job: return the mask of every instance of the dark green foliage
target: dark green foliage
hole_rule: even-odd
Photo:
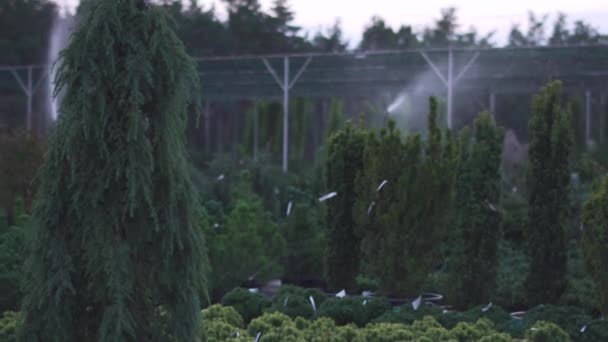
[[[459,312],[450,311],[437,317],[437,320],[445,327],[449,329],[453,328],[458,322],[465,322],[472,323],[476,322],[480,319],[486,319],[494,324],[497,330],[502,331],[511,319],[511,317],[509,313],[499,306],[493,305],[488,309],[484,311],[485,305],[481,305],[468,309],[467,311]]]
[[[567,289],[558,302],[559,305],[568,306],[574,306],[584,308],[588,310],[596,310],[599,308],[598,301],[598,297],[593,280],[585,266],[585,261],[582,248],[582,245],[578,239],[570,239],[568,250],[568,275],[567,279],[568,283]],[[571,231],[576,234],[580,234],[580,222],[577,227],[570,227]]]
[[[500,171],[503,137],[502,129],[496,126],[490,113],[484,112],[475,120],[473,136],[463,135],[460,142],[461,146],[460,164],[457,171],[454,207],[455,239],[451,267],[451,286],[448,300],[458,307],[463,308],[478,304],[489,302],[495,290],[496,282],[498,247],[500,236]]]
[[[586,266],[594,282],[597,295],[597,306],[604,315],[608,315],[608,179],[605,179],[600,187],[584,205],[583,216],[584,223],[583,232],[582,248],[585,258]]]
[[[15,210],[16,220],[15,224],[10,226],[5,222],[0,222],[0,312],[8,310],[19,310],[21,303],[23,294],[22,292],[23,264],[26,257],[26,227],[30,218],[25,213],[23,202],[19,200]]]
[[[523,337],[527,330],[534,326],[538,321],[543,321],[552,323],[560,327],[572,337],[578,336],[582,327],[592,322],[591,316],[587,315],[585,311],[579,308],[562,306],[546,305],[540,305],[526,312],[522,320],[517,322],[521,324],[508,324],[505,331],[514,336]]]
[[[337,325],[344,325],[353,323],[360,327],[364,326],[390,309],[390,306],[387,300],[382,298],[366,298],[349,296],[344,298],[328,298],[319,308],[318,316],[324,317],[328,317],[334,320]]]
[[[313,296],[317,310],[322,305],[327,298],[327,295],[316,289],[306,289],[290,285],[285,285],[280,288],[273,300],[273,305],[267,310],[270,312],[280,312],[292,318],[300,317],[308,319],[315,317],[317,313],[314,310],[310,301],[309,297]]]
[[[568,206],[568,186],[570,177],[569,166],[569,158],[572,142],[572,134],[570,124],[570,113],[561,107],[561,83],[556,81],[549,84],[541,90],[540,94],[535,96],[529,125],[531,136],[528,152],[529,158],[528,190],[529,200],[527,231],[528,252],[530,256],[530,272],[526,282],[527,300],[529,304],[550,303],[557,301],[566,288],[566,244],[563,224]]]
[[[438,317],[442,315],[442,311],[439,307],[428,305],[423,305],[418,308],[418,310],[413,309],[410,303],[407,303],[401,306],[395,307],[390,311],[386,311],[386,312],[372,321],[375,323],[395,323],[412,324],[414,321],[419,320],[426,316]]]
[[[36,191],[36,176],[43,159],[45,147],[42,142],[26,132],[21,130],[16,130],[12,132],[0,135],[0,210],[4,209],[8,212],[9,221],[13,222],[15,213],[12,211],[18,198],[24,199],[25,208],[29,208],[33,197]]]
[[[327,229],[326,265],[327,281],[331,289],[338,290],[344,289],[355,290],[355,279],[359,271],[359,261],[360,237],[356,235],[353,209],[357,195],[355,191],[355,181],[358,173],[363,167],[363,152],[365,144],[365,132],[349,123],[345,128],[332,135],[329,143],[326,167],[326,184],[328,191],[337,192],[337,197],[330,199],[327,203],[326,217]]]
[[[420,135],[413,135],[403,139],[397,130],[393,121],[389,121],[388,128],[381,131],[379,137],[372,133],[367,140],[364,153],[364,167],[357,180],[357,200],[355,211],[358,232],[362,237],[363,273],[380,279],[379,291],[384,294],[406,296],[417,296],[427,276],[437,264],[440,252],[440,242],[445,235],[445,224],[452,197],[452,187],[456,156],[454,145],[450,134],[439,129],[437,125],[437,103],[432,97],[427,141],[423,143]],[[386,185],[378,192],[378,187],[386,179]]]
[[[284,230],[286,243],[287,245],[283,279],[287,281],[323,281],[323,239],[324,237],[321,225],[321,219],[319,211],[317,207],[312,205],[311,200],[308,196],[293,196],[292,209],[290,215],[286,219]]]
[[[251,293],[249,290],[241,288],[235,288],[224,296],[221,301],[221,305],[233,307],[242,317],[246,323],[250,321],[254,318],[260,316],[265,308],[269,307],[272,303],[267,298],[260,294],[256,293]]]
[[[261,283],[282,276],[282,259],[285,249],[285,241],[277,226],[272,220],[269,213],[264,210],[260,199],[251,189],[250,177],[248,171],[243,171],[240,181],[236,184],[234,196],[235,200],[234,207],[222,223],[208,225],[206,233],[209,243],[209,256],[212,268],[219,271],[213,273],[211,280],[214,296],[220,296],[230,289],[240,285],[252,277]]]
[[[529,261],[522,249],[517,247],[514,243],[503,240],[499,246],[499,261],[497,275],[497,288],[494,303],[507,308],[520,308],[525,307],[526,303],[525,286],[525,280],[529,271]]]
[[[97,0],[89,4],[91,10],[72,36],[71,45],[62,53],[63,63],[58,71],[57,83],[64,95],[57,124],[40,177],[41,184],[33,210],[34,226],[31,257],[28,266],[28,292],[23,307],[22,341],[140,341],[161,340],[163,326],[157,308],[162,307],[166,313],[169,334],[178,341],[193,341],[200,335],[200,295],[206,284],[206,252],[198,221],[200,205],[190,180],[183,133],[187,123],[187,110],[193,96],[197,95],[199,81],[194,63],[187,55],[162,9],[134,0],[108,1]]]
[[[593,342],[594,341],[608,341],[608,320],[604,319],[598,319],[589,323],[586,328],[584,332],[579,331],[577,335],[573,339],[577,341]]]
[[[297,328],[294,322],[287,315],[277,312],[271,312],[255,319],[249,324],[248,329],[249,336],[256,336],[259,332],[263,336],[260,341],[272,342],[289,341],[298,341],[296,338],[300,336],[301,332]]]

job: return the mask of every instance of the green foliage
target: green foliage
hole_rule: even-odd
[[[505,331],[513,336],[521,337],[539,321],[550,322],[560,327],[572,337],[578,336],[582,327],[592,322],[592,318],[582,309],[574,307],[547,305],[539,305],[526,312],[522,320],[515,324],[511,322],[506,326]]]
[[[400,341],[409,341],[414,340],[415,337],[420,337],[420,335],[416,335],[403,324],[391,323],[374,323],[376,324],[371,324],[366,327],[363,332],[365,341],[387,342]]]
[[[529,269],[529,261],[523,250],[513,243],[508,241],[502,240],[499,245],[499,259],[497,275],[497,286],[495,303],[504,307],[510,308],[517,307],[524,307],[526,303],[525,282]]]
[[[449,294],[450,302],[461,308],[490,301],[495,291],[498,259],[498,246],[500,238],[500,171],[503,137],[502,129],[497,127],[491,115],[485,111],[475,120],[473,136],[461,135],[461,148],[460,163],[457,174],[454,206],[455,238],[451,271],[451,286]]]
[[[6,342],[17,342],[17,333],[19,321],[19,313],[11,311],[4,311],[0,320],[0,340]]]
[[[328,317],[332,319],[339,325],[344,325],[352,323],[360,327],[364,326],[390,309],[390,306],[387,300],[378,298],[365,298],[348,296],[344,298],[328,298],[319,308],[318,316],[324,317]]]
[[[17,198],[24,199],[25,207],[29,208],[37,187],[36,176],[43,159],[45,147],[42,142],[26,132],[22,130],[16,130],[6,134],[0,134],[0,210],[4,209],[8,212],[9,221],[13,221],[13,217],[18,214],[11,210],[16,204]]]
[[[140,341],[162,339],[163,323],[155,312],[160,305],[166,310],[170,335],[178,341],[194,341],[200,336],[200,294],[206,286],[207,261],[203,238],[198,222],[199,201],[190,180],[184,137],[188,108],[198,93],[199,81],[195,65],[174,32],[171,21],[160,8],[135,0],[111,1],[95,0],[89,4],[90,11],[71,37],[71,44],[62,54],[63,62],[58,70],[57,83],[64,95],[57,124],[40,177],[40,187],[32,214],[34,222],[32,248],[27,270],[29,288],[23,307],[22,341]]]
[[[206,233],[209,243],[209,256],[212,269],[219,270],[212,275],[211,280],[214,294],[221,294],[243,283],[253,276],[258,281],[262,282],[279,277],[282,273],[282,258],[285,252],[285,241],[276,224],[272,220],[269,213],[264,210],[260,198],[252,192],[248,173],[244,171],[244,177],[236,187],[235,202],[234,207],[225,219],[224,223],[218,226],[212,225],[207,227]]]
[[[209,321],[214,320],[220,320],[224,321],[228,324],[233,326],[242,328],[244,326],[243,319],[237,311],[232,307],[228,306],[224,306],[216,304],[207,308],[202,311],[202,318]]]
[[[431,316],[441,318],[445,318],[449,315],[443,315],[442,310],[436,306],[426,305],[420,306],[417,311],[413,309],[410,303],[407,303],[399,307],[395,307],[390,311],[386,311],[386,312],[372,321],[376,323],[395,323],[412,324],[414,321],[419,320],[426,316]],[[455,321],[452,326],[457,323]]]
[[[480,320],[491,322],[493,327],[495,326],[498,330],[503,330],[511,319],[510,314],[502,308],[496,305],[492,305],[489,309],[485,310],[485,305],[483,306],[477,306],[469,309],[469,310],[461,312],[456,312],[452,311],[438,316],[437,319],[441,324],[447,328],[453,328],[459,324],[457,323],[474,323]]]
[[[561,82],[552,82],[542,89],[540,94],[535,96],[529,126],[531,134],[531,139],[528,151],[530,164],[528,178],[527,177],[529,202],[527,229],[528,252],[530,256],[530,272],[526,281],[526,290],[528,303],[532,304],[556,302],[566,289],[566,271],[567,261],[565,235],[563,224],[568,206],[568,186],[570,177],[569,166],[569,158],[572,141],[572,134],[570,124],[570,113],[561,108]]]
[[[473,323],[460,322],[452,329],[450,331],[451,336],[459,341],[476,341],[480,339],[493,333],[494,326],[490,320],[484,319],[480,319],[472,324]]]
[[[445,235],[445,224],[452,197],[452,187],[456,156],[453,141],[448,131],[442,131],[438,128],[436,120],[437,114],[436,101],[432,98],[427,142],[423,143],[419,134],[402,139],[393,121],[389,121],[388,129],[381,130],[380,135],[370,134],[365,145],[363,168],[357,179],[357,199],[355,211],[358,232],[362,237],[363,273],[379,279],[379,291],[384,294],[412,296],[418,295],[422,284],[430,272],[437,264],[440,252],[440,241]],[[378,191],[379,186],[385,179],[387,184]]]
[[[224,296],[221,301],[221,305],[232,307],[241,315],[245,322],[249,322],[254,318],[260,316],[265,308],[269,307],[272,303],[267,298],[260,294],[251,292],[242,288],[235,288]]]
[[[326,267],[327,281],[331,289],[338,290],[345,289],[354,290],[356,286],[355,281],[356,277],[359,272],[359,256],[357,252],[360,248],[360,237],[356,235],[353,209],[357,195],[355,191],[355,181],[358,173],[363,167],[363,152],[365,144],[365,135],[363,131],[349,123],[345,128],[332,135],[328,148],[328,157],[326,165],[326,184],[328,191],[337,192],[337,197],[330,199],[327,203],[326,219],[327,225]]]
[[[509,335],[505,333],[492,333],[488,335],[482,337],[477,341],[480,342],[514,342],[515,340],[514,338]]]
[[[526,332],[526,340],[533,342],[567,342],[571,340],[567,333],[563,331],[560,327],[552,323],[545,322],[543,321],[539,321]]]
[[[287,315],[293,318],[300,317],[309,319],[314,317],[316,314],[310,301],[310,297],[313,297],[317,310],[326,301],[327,295],[320,291],[315,289],[306,289],[289,285],[285,285],[280,288],[273,300],[273,305],[267,310],[271,312],[277,311]]]
[[[251,336],[255,336],[261,332],[262,336],[261,342],[300,341],[302,334],[290,317],[284,314],[277,312],[267,313],[262,316],[252,320],[248,327],[248,331]]]
[[[295,195],[289,197],[292,198],[292,207],[290,215],[285,219],[284,236],[287,244],[283,279],[290,281],[302,281],[319,279],[323,280],[323,250],[324,238],[321,214],[318,208],[312,204],[312,200],[309,196],[303,195],[298,196],[294,191],[289,191]]]
[[[596,341],[608,341],[608,320],[604,319],[598,319],[588,323],[585,331],[579,330],[574,340],[581,341],[589,342]]]
[[[608,178],[606,178],[600,187],[584,205],[583,215],[584,227],[583,232],[582,247],[585,258],[586,266],[594,281],[598,300],[597,304],[600,310],[603,314],[608,315]]]
[[[25,214],[25,209],[23,206],[23,201],[18,201],[15,211],[17,220],[15,225],[3,227],[0,222],[0,311],[20,309],[23,294],[22,292],[23,264],[26,257],[26,227],[29,220],[29,216]]]
[[[586,268],[583,250],[579,239],[573,239],[569,241],[568,252],[568,285],[566,290],[557,304],[564,306],[574,306],[592,310],[599,308],[598,301],[598,297],[593,280]],[[570,229],[580,236],[580,222],[577,228],[573,227]]]
[[[242,330],[242,323],[235,311],[218,305],[215,305],[203,311],[203,324],[205,331],[204,337],[211,341],[229,340],[233,339],[251,341],[260,333],[260,341],[333,342],[350,341],[354,342],[373,341],[445,341],[456,342],[460,341],[511,342],[517,341],[514,337],[506,333],[492,321],[492,317],[501,316],[496,313],[505,313],[500,309],[494,313],[486,314],[487,318],[471,314],[463,315],[462,318],[468,321],[458,321],[449,328],[427,313],[431,313],[440,318],[446,315],[440,312],[424,310],[416,320],[407,323],[397,322],[374,322],[361,327],[352,324],[340,325],[328,317],[319,317],[314,320],[309,320],[299,317],[292,319],[287,315],[277,312],[269,312],[251,321],[246,330]],[[569,335],[555,323],[536,320],[532,322],[526,322],[518,336],[522,337],[525,330],[526,341],[570,341]],[[592,338],[604,336],[604,320],[589,321],[585,332],[574,333],[575,340],[586,341],[604,340]],[[284,291],[299,292],[304,290],[288,286]],[[322,304],[335,306],[331,297]],[[538,313],[532,312],[536,318]],[[474,309],[481,312],[479,308]]]
[[[202,311],[203,323],[203,340],[209,342],[218,342],[232,339],[249,341],[246,330],[244,330],[243,320],[233,307],[226,307],[219,305],[213,305]]]
[[[353,325],[337,326],[336,325],[333,320],[323,317],[321,317],[312,322],[303,329],[303,336],[306,341],[315,342],[323,342],[327,341],[332,342],[340,342],[344,341],[353,342],[364,342],[362,331]]]

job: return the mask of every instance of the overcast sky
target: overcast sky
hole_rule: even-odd
[[[442,8],[456,5],[462,29],[466,29],[470,26],[475,26],[481,34],[496,30],[495,42],[500,44],[504,43],[512,24],[518,23],[525,30],[527,21],[527,14],[530,10],[538,14],[550,14],[551,23],[558,11],[566,12],[571,20],[582,19],[591,24],[602,32],[608,33],[608,0],[519,0],[497,1],[461,0],[457,1],[433,0],[416,1],[400,0],[291,0],[290,3],[296,14],[296,24],[313,33],[320,28],[329,26],[339,17],[344,31],[352,46],[357,43],[365,26],[373,15],[378,15],[384,18],[386,22],[395,28],[402,24],[412,25],[416,29],[420,30],[437,19]],[[226,16],[221,0],[198,0],[205,6],[209,6],[214,2],[221,18]],[[273,0],[260,0],[264,9],[269,9]],[[60,3],[73,6],[78,0],[56,0]]]

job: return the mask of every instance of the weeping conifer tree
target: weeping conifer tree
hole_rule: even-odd
[[[62,54],[63,62],[58,71],[57,82],[64,95],[57,124],[41,174],[41,184],[33,212],[35,221],[30,259],[28,263],[29,288],[23,307],[23,321],[20,339],[26,341],[159,341],[167,338],[179,341],[197,341],[200,322],[200,297],[205,285],[206,257],[201,229],[196,223],[200,208],[188,175],[184,133],[187,121],[187,109],[197,91],[198,79],[195,66],[174,32],[171,22],[161,9],[137,0],[95,1],[89,3],[89,12],[73,35],[70,45]],[[162,329],[171,336],[163,337]]]

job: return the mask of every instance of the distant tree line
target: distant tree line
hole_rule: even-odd
[[[345,38],[339,18],[327,27],[311,34],[294,23],[295,13],[287,0],[274,0],[268,12],[262,10],[259,0],[222,0],[228,11],[227,20],[222,20],[218,17],[216,7],[197,0],[186,2],[175,0],[155,0],[170,12],[178,27],[178,34],[185,44],[190,54],[196,56],[308,52],[345,52],[350,44]],[[58,5],[48,0],[15,0],[0,2],[0,59],[0,64],[23,64],[44,62],[53,20],[59,13]],[[456,7],[443,8],[434,23],[417,32],[411,25],[404,24],[394,29],[378,16],[373,16],[366,26],[356,49],[367,50],[402,49],[427,47],[470,46],[490,47],[498,44],[493,40],[494,32],[480,35],[473,26],[468,30],[462,30]],[[526,30],[516,24],[511,28],[507,45],[512,47],[533,46],[553,46],[607,43],[608,37],[585,21],[577,20],[570,24],[565,13],[558,13],[551,29],[548,15],[536,15],[530,11]],[[77,13],[81,11],[87,0],[82,0]]]

